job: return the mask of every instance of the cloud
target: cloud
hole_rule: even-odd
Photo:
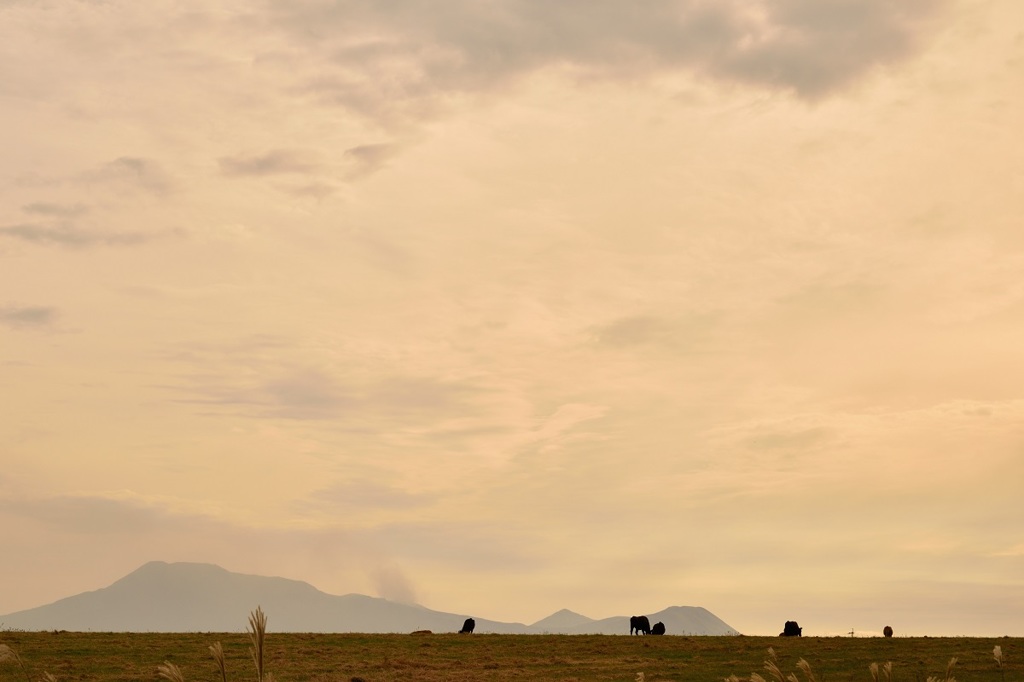
[[[667,349],[691,351],[697,350],[705,346],[715,321],[709,316],[693,316],[689,318],[676,319],[654,315],[641,314],[621,317],[591,328],[592,340],[599,346],[612,349],[622,349],[659,346]]]
[[[72,248],[84,248],[98,246],[133,246],[147,243],[163,235],[135,232],[108,233],[81,229],[65,225],[24,224],[0,227],[0,235],[40,245],[54,245]]]
[[[29,306],[27,307],[0,307],[0,324],[17,329],[32,328],[44,328],[50,326],[55,320],[57,316],[56,308],[40,306]]]
[[[807,428],[793,431],[787,431],[781,430],[777,431],[767,430],[753,435],[746,439],[745,444],[753,450],[805,450],[822,442],[832,435],[829,429],[823,428]]]
[[[350,179],[356,179],[370,174],[380,169],[398,150],[397,146],[389,144],[366,144],[347,149],[344,153],[345,158],[353,164],[349,174]]]
[[[56,218],[71,218],[79,216],[87,212],[87,208],[80,204],[63,204],[43,202],[38,202],[24,205],[21,209],[27,213],[36,214]]]
[[[481,390],[466,383],[450,382],[428,377],[404,376],[387,376],[366,380],[340,378],[332,372],[316,368],[267,370],[277,376],[259,380],[247,385],[231,385],[231,378],[221,380],[204,376],[193,385],[183,389],[202,397],[187,402],[241,409],[265,417],[302,420],[346,420],[358,415],[367,423],[387,423],[431,420],[468,408],[467,399]]]
[[[90,184],[98,183],[111,185],[123,188],[140,189],[154,194],[161,195],[168,193],[173,187],[173,182],[170,176],[156,160],[138,157],[120,157],[86,173],[80,179]]]
[[[367,479],[345,481],[314,493],[310,498],[299,505],[299,510],[323,509],[332,513],[348,513],[381,509],[405,509],[420,508],[430,504],[435,500],[432,496],[422,493],[413,493],[388,484],[380,483]]]
[[[665,320],[653,316],[637,315],[617,319],[596,329],[595,336],[599,344],[617,347],[640,345],[663,339],[672,334],[670,326]]]
[[[338,185],[333,184],[326,182],[312,182],[304,184],[282,187],[283,191],[293,196],[301,198],[311,198],[320,201],[337,193],[339,189]]]
[[[0,512],[23,519],[41,523],[66,532],[111,535],[130,533],[152,532],[162,527],[173,516],[166,510],[133,498],[126,499],[117,497],[91,496],[58,496],[49,498],[10,499],[0,502]]]
[[[460,0],[431,5],[405,0],[382,5],[355,0],[274,3],[272,11],[302,49],[314,51],[322,68],[307,77],[306,92],[366,113],[388,117],[429,115],[447,95],[491,91],[519,78],[548,69],[565,69],[596,78],[634,78],[683,71],[693,76],[791,92],[810,100],[838,92],[875,68],[911,57],[920,47],[945,0],[912,0],[896,4],[882,0],[723,0],[714,3],[695,0],[655,0],[639,6],[608,0],[571,0],[554,4],[540,0],[503,0],[488,3]]]
[[[222,157],[218,161],[222,173],[231,176],[263,176],[283,174],[304,174],[315,170],[318,166],[311,153],[300,150],[277,149],[262,154],[248,155],[243,154],[227,157]]]
[[[325,418],[338,416],[341,409],[350,403],[345,391],[329,374],[315,370],[302,370],[266,383],[263,387],[265,394],[269,399],[270,411],[276,416],[296,419]]]

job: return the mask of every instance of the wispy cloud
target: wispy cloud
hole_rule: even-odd
[[[222,173],[231,176],[263,176],[285,174],[306,174],[316,170],[319,165],[312,153],[302,150],[277,149],[260,154],[242,154],[220,158],[218,162]]]
[[[428,7],[409,0],[378,6],[353,0],[330,2],[311,0],[272,7],[281,22],[307,50],[322,50],[331,63],[309,80],[308,90],[357,110],[387,115],[404,113],[415,117],[431,110],[445,94],[491,91],[517,78],[546,69],[569,69],[600,78],[634,77],[682,70],[703,78],[744,83],[767,89],[789,91],[810,100],[836,92],[880,65],[895,63],[912,56],[929,34],[932,19],[944,4],[944,0],[916,0],[896,6],[882,0],[822,3],[816,0],[729,0],[713,3],[667,0],[645,3],[642,9],[622,3],[573,0],[553,6],[539,0],[505,0],[484,4],[463,0]]]
[[[27,213],[41,215],[54,218],[73,218],[81,215],[87,212],[88,208],[81,204],[68,204],[44,202],[36,202],[22,206],[22,210]]]
[[[173,516],[167,509],[147,503],[136,496],[110,495],[90,495],[80,496],[68,495],[45,498],[8,499],[0,503],[0,513],[49,525],[67,532],[83,532],[102,535],[142,532],[150,532],[160,527],[165,521]]]
[[[72,248],[84,248],[98,246],[135,246],[145,244],[168,233],[157,234],[138,232],[104,232],[79,228],[67,225],[41,224],[18,224],[0,227],[0,235],[15,239],[40,245],[51,245]]]
[[[40,329],[50,327],[56,319],[58,314],[56,308],[43,306],[27,306],[23,307],[9,306],[0,306],[0,324],[17,329]]]
[[[349,178],[356,179],[371,174],[384,166],[387,161],[397,153],[398,146],[390,144],[366,144],[347,149],[344,153],[345,158],[351,162],[351,168],[349,172]]]
[[[153,194],[164,195],[173,189],[174,183],[171,177],[158,161],[150,158],[122,156],[84,173],[80,176],[81,180],[89,184],[99,184],[146,191]]]
[[[435,497],[421,492],[411,492],[392,484],[383,483],[370,479],[355,479],[341,482],[316,492],[301,503],[299,508],[303,510],[322,509],[333,514],[363,511],[405,509],[425,507],[435,501]]]
[[[254,412],[267,417],[303,420],[336,420],[347,422],[356,419],[361,420],[365,427],[383,428],[383,424],[426,421],[442,418],[453,410],[468,407],[467,399],[481,391],[472,385],[426,377],[402,376],[384,376],[367,379],[344,378],[319,368],[285,369],[266,368],[269,376],[244,385],[207,376],[193,380],[192,385],[181,389],[199,396],[186,402]]]

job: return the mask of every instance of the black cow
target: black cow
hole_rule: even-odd
[[[651,634],[651,629],[649,619],[645,616],[634,616],[630,618],[630,634],[642,634],[646,635]]]
[[[784,630],[779,636],[802,636],[802,629],[796,621],[785,621]]]
[[[663,622],[658,622],[653,625],[651,632],[652,635],[664,635],[666,631],[665,626]]]
[[[459,634],[470,634],[474,632],[475,626],[475,620],[472,618],[467,618],[464,623],[463,627],[459,632]]]
[[[892,627],[888,625],[884,627],[883,631],[883,635],[887,638],[891,638],[893,635],[893,631]]]

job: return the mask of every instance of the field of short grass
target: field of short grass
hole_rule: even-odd
[[[797,664],[803,658],[818,682],[873,682],[868,666],[892,662],[892,682],[927,682],[929,677],[942,682],[951,658],[958,659],[951,673],[960,682],[1024,682],[1024,638],[829,638],[729,637],[403,634],[277,634],[270,631],[264,639],[264,682],[336,682],[363,681],[614,680],[634,682],[642,672],[644,682],[661,680],[719,682],[733,675],[746,681],[754,672],[773,682],[764,664],[772,647],[783,675],[795,674],[797,682],[811,682]],[[149,634],[0,631],[0,646],[7,645],[16,656],[0,663],[0,681],[40,682],[48,672],[59,682],[80,680],[165,682],[157,668],[168,661],[176,666],[185,682],[222,682],[221,670],[209,651],[214,642],[222,643],[227,682],[257,682],[258,676],[251,652],[253,643],[248,633]],[[992,653],[999,645],[1004,665],[1000,669]]]

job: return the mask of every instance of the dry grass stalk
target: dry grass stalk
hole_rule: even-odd
[[[251,613],[249,619],[250,630],[249,637],[252,644],[250,651],[256,668],[257,676],[257,682],[264,682],[264,647],[267,619],[261,607],[257,606],[256,610]]]
[[[869,665],[869,669],[873,682],[880,682],[880,669],[884,682],[892,682],[892,662],[887,662],[880,668],[878,664],[873,662]]]
[[[944,677],[940,678],[928,676],[927,682],[956,682],[953,676],[953,671],[958,659],[954,657],[948,662]]]
[[[16,662],[21,670],[27,682],[31,682],[30,676],[24,662],[16,651],[6,644],[0,644],[0,662],[12,660]]]
[[[162,665],[158,666],[158,673],[160,677],[171,682],[184,682],[184,677],[180,669],[175,664],[165,661]]]
[[[769,657],[764,663],[764,668],[775,682],[787,682],[787,679],[778,664],[778,658],[773,648],[769,647],[768,650]]]
[[[946,680],[953,681],[953,669],[958,661],[957,657],[952,657],[947,665],[946,674]]]
[[[43,682],[56,682],[56,680],[55,676],[54,676],[48,672],[44,671],[43,676]]]
[[[768,657],[764,663],[764,668],[769,674],[773,682],[801,682],[795,673],[784,674],[780,667],[777,655],[773,648],[768,647]],[[819,682],[809,663],[802,658],[797,661],[797,667],[804,675],[808,682]],[[768,682],[765,678],[757,673],[751,673],[749,682]],[[740,682],[736,675],[723,678],[723,682]],[[878,682],[877,677],[877,665],[872,663],[873,669],[874,682]]]
[[[222,645],[219,641],[208,647],[211,655],[217,664],[221,675],[222,682],[227,682],[226,673],[226,663]]]
[[[816,676],[813,672],[808,662],[801,658],[797,663],[797,667],[802,671],[808,681],[809,682],[819,682]],[[796,676],[791,674],[790,676],[793,681],[796,682]]]

